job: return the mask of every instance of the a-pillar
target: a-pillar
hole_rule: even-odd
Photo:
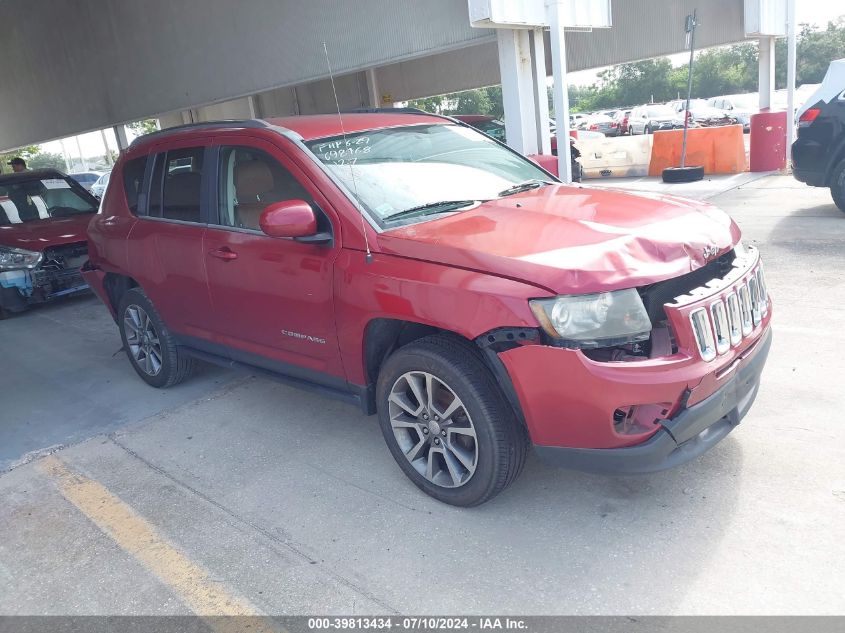
[[[538,128],[535,100],[535,78],[532,71],[532,60],[530,31],[526,29],[497,29],[498,50],[507,143],[511,148],[523,154],[538,154],[540,149],[537,132]]]

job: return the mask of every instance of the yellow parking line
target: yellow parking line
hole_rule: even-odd
[[[39,462],[39,468],[54,481],[61,494],[124,550],[140,562],[160,580],[171,588],[192,611],[206,619],[209,626],[220,633],[232,633],[246,630],[257,633],[277,631],[268,620],[259,617],[259,611],[245,599],[232,594],[210,579],[208,572],[164,540],[152,524],[138,514],[129,506],[99,483],[69,469],[66,464],[52,454]],[[235,618],[218,616],[241,616]]]

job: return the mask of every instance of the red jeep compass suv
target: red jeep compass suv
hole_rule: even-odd
[[[647,472],[674,466],[704,453],[736,426],[752,404],[770,345],[771,310],[757,250],[742,245],[739,228],[722,212],[706,204],[664,196],[634,195],[559,184],[552,176],[502,144],[455,120],[427,114],[360,113],[198,124],[161,131],[136,140],[115,167],[98,216],[89,224],[89,262],[83,274],[115,317],[132,367],[151,385],[168,388],[188,376],[195,358],[267,373],[288,382],[348,400],[377,415],[389,450],[403,471],[420,489],[449,504],[472,506],[493,497],[518,476],[530,442],[541,456],[563,466],[620,473]]]

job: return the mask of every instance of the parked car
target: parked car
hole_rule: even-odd
[[[797,139],[792,146],[792,167],[795,178],[812,186],[829,187],[835,204],[841,211],[845,212],[845,58],[832,61],[822,83],[798,111]]]
[[[618,110],[614,118],[618,125],[619,134],[622,135],[627,134],[629,129],[629,119],[631,112],[630,110]]]
[[[0,319],[25,310],[32,305],[87,291],[88,287],[80,274],[80,268],[87,258],[86,227],[97,210],[97,201],[79,184],[62,173],[51,169],[41,169],[0,175]]]
[[[108,183],[110,175],[110,172],[106,172],[99,177],[91,186],[90,191],[95,197],[99,199],[102,198]]]
[[[663,130],[670,130],[684,127],[683,117],[667,105],[653,104],[648,105],[644,105],[633,108],[629,117],[628,128],[629,134],[651,134],[656,131]]]
[[[571,129],[581,129],[581,125],[587,120],[588,115],[581,113],[570,114],[570,125]]]
[[[730,116],[726,111],[710,106],[706,100],[702,99],[691,99],[689,106],[689,125],[699,127],[711,127],[737,124],[738,120],[734,117]],[[667,104],[677,113],[682,117],[686,107],[686,100],[679,99],[672,101]]]
[[[103,174],[103,172],[93,171],[88,172],[78,172],[69,174],[69,177],[73,179],[83,186],[86,190],[90,192],[93,185]]]
[[[770,344],[771,309],[757,249],[742,245],[738,226],[711,204],[563,185],[532,162],[482,134],[437,115],[382,113],[326,115],[188,125],[143,136],[120,156],[98,214],[89,224],[90,261],[83,273],[116,320],[130,364],[145,383],[169,388],[191,374],[194,358],[243,367],[358,404],[367,413],[375,413],[392,457],[417,487],[443,502],[464,506],[483,503],[517,478],[530,443],[543,458],[559,465],[619,473],[654,471],[683,463],[705,452],[732,430],[752,405]],[[172,173],[181,161],[191,170]]]
[[[736,119],[743,127],[743,132],[750,132],[750,116],[759,112],[758,99],[757,93],[748,93],[750,94],[729,95],[711,98],[707,100],[707,104],[718,109],[725,110],[728,114]]]
[[[584,129],[589,131],[600,132],[606,136],[617,136],[620,132],[619,123],[609,116],[602,114],[597,114],[589,117],[585,122]]]

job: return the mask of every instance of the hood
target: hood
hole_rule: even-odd
[[[552,185],[484,203],[464,212],[384,232],[377,237],[382,252],[476,270],[526,282],[559,294],[569,294],[618,289],[644,285],[686,274],[701,267],[736,244],[740,237],[739,228],[725,213],[706,203],[657,194],[637,194],[596,188]]]
[[[0,245],[41,252],[50,247],[63,244],[87,241],[87,225],[95,214],[91,213],[86,213],[72,216],[46,219],[7,225],[0,225]]]

